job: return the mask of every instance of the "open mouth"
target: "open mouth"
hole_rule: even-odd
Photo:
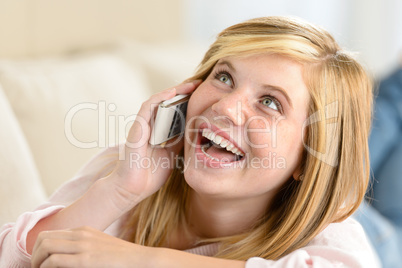
[[[243,159],[245,155],[239,148],[230,141],[223,137],[213,132],[212,130],[204,128],[202,129],[201,150],[204,154],[206,156],[212,160],[222,162],[226,162],[226,163],[239,161]]]

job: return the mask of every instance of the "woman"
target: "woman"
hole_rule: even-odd
[[[31,252],[33,267],[67,266],[72,267],[128,266],[139,267],[299,267],[323,266],[375,267],[376,263],[361,227],[348,217],[358,208],[367,187],[369,172],[367,141],[370,122],[372,97],[370,81],[362,67],[342,50],[327,32],[304,22],[282,17],[269,17],[251,20],[228,28],[221,33],[206,54],[196,74],[185,83],[155,95],[143,104],[123,146],[109,149],[94,159],[79,173],[77,178],[65,185],[51,197],[50,201],[35,212],[22,215],[16,223],[3,227],[1,257],[7,265],[28,265]],[[180,141],[157,147],[148,145],[155,104],[179,94],[191,94],[188,106],[185,136]]]

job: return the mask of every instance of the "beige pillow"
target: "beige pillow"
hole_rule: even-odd
[[[163,89],[174,86],[193,76],[196,69],[200,63],[209,46],[196,43],[176,42],[168,42],[155,44],[145,44],[131,40],[127,41],[120,41],[119,53],[130,63],[135,64],[141,63],[149,79],[148,81],[153,93],[158,92]]]
[[[6,222],[13,221],[23,212],[34,208],[46,200],[46,196],[40,180],[39,175],[33,160],[30,150],[16,118],[0,86],[0,147],[1,145],[0,155],[0,226]]]
[[[138,110],[142,102],[148,98],[150,94],[145,78],[139,67],[132,63],[128,66],[125,61],[112,52],[105,52],[59,58],[37,60],[15,61],[0,61],[0,81],[8,98],[30,146],[40,174],[44,183],[47,194],[51,194],[61,183],[67,180],[94,154],[104,147],[115,144],[124,139],[125,135],[124,124],[129,127],[129,121]],[[119,120],[123,122],[118,124]]]

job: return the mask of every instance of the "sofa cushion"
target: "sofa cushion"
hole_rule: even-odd
[[[6,222],[13,221],[24,211],[33,209],[46,200],[46,195],[41,183],[37,169],[33,160],[31,152],[15,116],[0,86],[0,154],[0,185],[0,226]]]
[[[119,52],[128,63],[137,64],[140,62],[147,74],[149,84],[153,93],[159,92],[162,89],[177,85],[192,76],[200,63],[204,54],[207,50],[208,46],[202,44],[189,42],[168,42],[153,44],[147,44],[131,40],[127,41],[120,41]]]
[[[122,141],[133,117],[143,101],[149,97],[150,93],[144,76],[139,67],[133,64],[127,65],[125,61],[112,52],[103,52],[59,58],[18,61],[0,61],[0,81],[29,144],[47,193],[51,193],[62,183],[72,177],[82,164],[101,149]]]

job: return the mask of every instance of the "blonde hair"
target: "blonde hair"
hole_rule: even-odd
[[[212,239],[221,245],[216,257],[244,260],[254,256],[270,259],[277,259],[295,250],[304,246],[330,223],[342,221],[353,213],[358,207],[364,196],[369,180],[368,136],[371,118],[372,96],[371,80],[359,63],[340,48],[332,37],[325,30],[299,20],[281,17],[264,17],[250,20],[230,27],[221,32],[206,54],[194,76],[188,80],[206,79],[219,59],[230,56],[244,56],[265,53],[279,54],[303,64],[303,75],[310,94],[309,117],[305,125],[306,134],[303,138],[305,148],[302,164],[303,180],[289,179],[275,197],[263,218],[248,231],[234,236]],[[133,242],[149,246],[160,246],[165,245],[168,234],[178,226],[186,226],[185,215],[189,187],[186,183],[180,170],[175,169],[167,182],[159,191],[142,202],[135,208],[123,234],[125,238]]]

